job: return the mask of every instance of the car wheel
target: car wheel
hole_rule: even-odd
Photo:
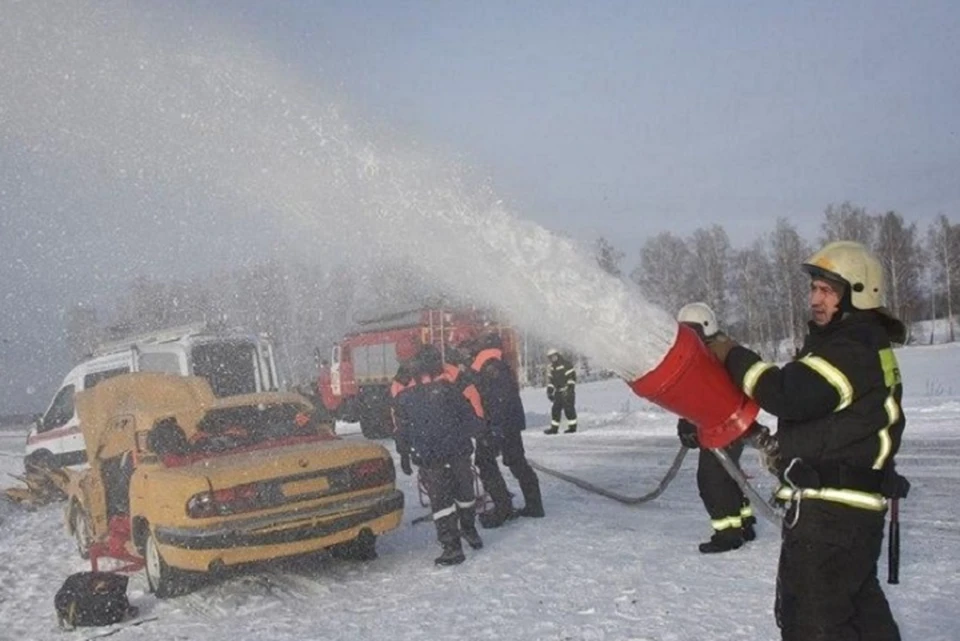
[[[48,450],[38,450],[25,457],[24,462],[24,467],[27,472],[36,471],[41,472],[59,469],[60,466],[55,455]]]
[[[333,546],[330,550],[331,554],[334,558],[361,561],[367,561],[377,559],[376,544],[376,536],[370,529],[363,529],[357,537],[350,541]]]
[[[71,528],[73,532],[78,552],[82,559],[89,559],[92,536],[89,520],[84,510],[78,505],[74,505],[71,517]]]
[[[145,569],[149,591],[153,592],[159,598],[166,598],[186,593],[190,588],[186,573],[171,567],[162,558],[154,533],[152,531],[148,533],[144,548]]]

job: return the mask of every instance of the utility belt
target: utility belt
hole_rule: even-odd
[[[863,509],[882,510],[886,508],[886,499],[906,498],[910,485],[909,481],[897,473],[893,464],[881,470],[859,467],[837,462],[814,464],[795,458],[786,467],[781,476],[785,484],[777,491],[777,498],[786,501],[791,501],[798,497],[823,499],[846,504]]]
[[[896,472],[895,465],[891,463],[880,470],[852,466],[841,463],[827,463],[813,465],[794,457],[782,472],[781,477],[784,483],[776,493],[776,500],[791,504],[783,524],[788,528],[794,527],[799,520],[801,502],[805,499],[815,499],[841,503],[851,507],[873,511],[883,511],[889,509],[890,517],[888,540],[888,584],[899,584],[900,531],[899,526],[899,499],[906,498],[910,488],[910,482]]]

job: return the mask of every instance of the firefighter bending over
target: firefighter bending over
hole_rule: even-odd
[[[526,428],[525,414],[515,373],[503,358],[503,346],[499,334],[489,332],[474,343],[465,345],[471,355],[466,375],[478,390],[489,432],[478,439],[475,460],[484,488],[494,502],[493,509],[480,515],[480,523],[486,528],[497,527],[517,515],[539,518],[545,516],[538,477],[526,458],[521,432]],[[516,512],[497,460],[500,455],[518,483],[524,498],[524,506]]]

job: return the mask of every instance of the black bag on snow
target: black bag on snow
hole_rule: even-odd
[[[69,576],[55,596],[55,606],[60,626],[66,629],[72,629],[79,626],[105,626],[122,621],[127,615],[135,613],[135,609],[130,606],[126,593],[128,576],[109,572],[79,572]]]

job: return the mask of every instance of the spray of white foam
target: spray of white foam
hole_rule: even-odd
[[[253,47],[237,45],[230,37],[193,20],[188,31],[173,29],[170,17],[140,16],[127,3],[75,1],[7,4],[0,30],[0,109],[2,134],[32,152],[50,155],[82,167],[77,189],[161,194],[166,201],[191,194],[174,224],[185,230],[196,229],[217,203],[230,202],[230,213],[217,222],[222,235],[239,237],[278,227],[284,231],[284,251],[368,261],[412,260],[424,274],[467,298],[499,308],[516,324],[578,352],[629,379],[653,369],[675,339],[676,325],[666,313],[647,303],[633,286],[606,274],[571,242],[506,212],[490,188],[471,182],[463,168],[396,134],[346,116],[347,107],[314,84],[303,81]],[[135,236],[155,213],[147,210],[103,213],[97,225],[119,236]]]

